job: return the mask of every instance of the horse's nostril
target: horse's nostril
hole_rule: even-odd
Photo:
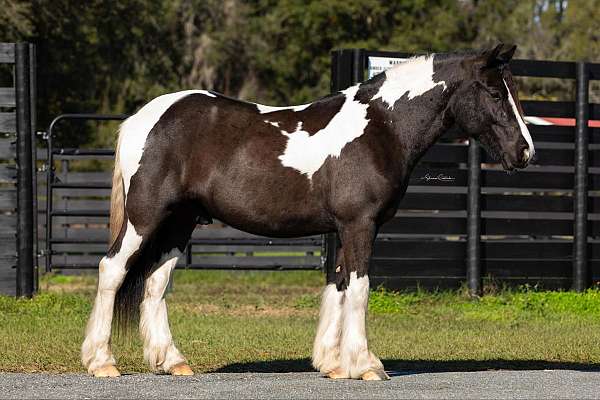
[[[529,161],[530,157],[530,151],[528,148],[523,151],[523,161],[525,162]]]

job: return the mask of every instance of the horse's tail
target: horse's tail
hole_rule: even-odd
[[[120,148],[122,137],[122,130],[119,131],[118,139],[115,151],[115,162],[112,180],[112,185],[110,209],[110,247],[114,244],[118,237],[123,227],[125,210],[125,198],[122,172],[120,162]]]
[[[125,278],[118,290],[115,297],[114,308],[114,313],[115,329],[117,333],[127,336],[131,333],[132,328],[139,318],[139,307],[143,294],[144,287],[143,274],[135,266],[128,265]],[[127,134],[126,123],[123,123],[119,131],[118,139],[115,151],[115,163],[112,182],[110,213],[110,247],[112,247],[118,239],[120,235],[124,234],[126,219],[125,200],[125,191],[120,160],[120,150],[124,136]]]

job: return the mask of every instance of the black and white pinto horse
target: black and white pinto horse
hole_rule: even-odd
[[[209,224],[213,217],[234,227],[255,234],[276,237],[290,237],[337,232],[341,240],[336,271],[329,274],[324,292],[312,358],[314,367],[331,378],[349,378],[369,380],[388,379],[381,362],[368,348],[365,321],[369,291],[369,259],[377,229],[394,215],[406,189],[412,169],[429,147],[454,125],[478,141],[509,170],[526,167],[534,154],[532,139],[525,124],[508,63],[516,49],[499,46],[490,51],[425,55],[413,58],[369,80],[306,105],[286,107],[272,107],[235,100],[211,91],[191,90],[163,95],[151,101],[121,125],[117,148],[111,203],[112,246],[100,263],[97,295],[82,347],[82,360],[89,373],[98,376],[119,376],[110,347],[113,307],[120,322],[139,312],[145,359],[153,370],[178,375],[192,375],[192,370],[171,339],[164,294],[171,272],[197,224]]]

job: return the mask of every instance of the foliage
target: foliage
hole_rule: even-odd
[[[415,292],[400,293],[392,292],[380,288],[372,292],[369,301],[369,308],[371,312],[380,313],[405,313],[416,312],[434,304],[459,313],[464,313],[471,318],[488,319],[510,319],[519,316],[525,318],[560,318],[565,316],[600,319],[600,289],[590,289],[582,293],[555,291],[537,291],[525,286],[518,289],[505,289],[496,293],[485,295],[479,298],[471,298],[463,292],[444,291],[431,293],[419,290]]]
[[[392,1],[370,0],[131,0],[124,2],[93,0],[83,2],[71,0],[0,0],[0,41],[28,40],[38,44],[40,127],[46,126],[52,117],[62,112],[91,112],[130,113],[150,98],[164,92],[193,87],[213,89],[232,96],[274,104],[301,103],[329,93],[329,52],[336,48],[351,47],[411,51],[444,51],[464,48],[489,46],[501,40],[520,44],[518,57],[545,59],[597,59],[600,49],[597,22],[600,18],[600,8],[597,0],[404,0]],[[92,144],[98,146],[112,145],[115,125],[99,130],[93,127],[62,129],[61,140],[66,145]],[[525,93],[538,97],[558,97],[562,92],[572,93],[567,82],[542,83],[528,79],[524,84]]]

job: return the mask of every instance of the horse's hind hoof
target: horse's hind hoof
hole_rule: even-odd
[[[375,381],[388,380],[390,379],[388,375],[382,370],[370,370],[366,372],[361,376],[362,381],[363,380],[368,381]]]
[[[195,374],[188,364],[184,363],[183,363],[173,366],[169,371],[171,375],[176,376],[191,376]]]
[[[118,369],[113,365],[106,365],[108,366],[101,367],[97,369],[92,374],[96,377],[118,377],[121,375]]]
[[[327,374],[327,377],[331,379],[347,379],[349,378],[348,375],[343,372],[341,368],[337,368]]]

